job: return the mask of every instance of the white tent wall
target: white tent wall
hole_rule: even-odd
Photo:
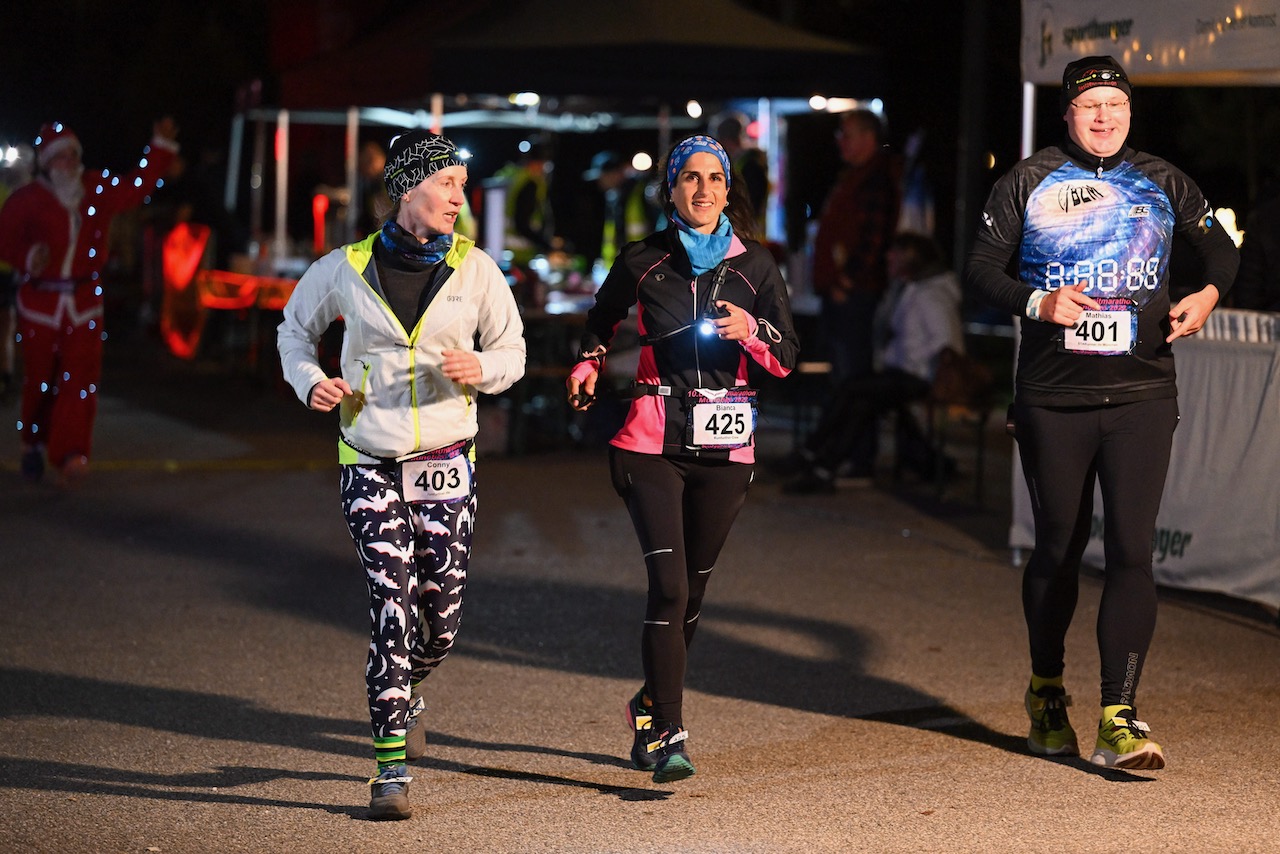
[[[1173,455],[1153,545],[1154,575],[1161,585],[1223,594],[1280,608],[1280,411],[1280,317],[1218,309],[1199,336],[1176,342],[1181,420],[1174,437]],[[1221,2],[1214,0],[1063,1],[1024,0],[1022,8],[1023,155],[1032,153],[1036,86],[1060,86],[1062,67],[1078,57],[1106,54],[1117,57],[1136,86],[1280,86],[1280,0]],[[1013,503],[1009,542],[1016,559],[1035,544],[1031,502],[1015,451],[1012,491]],[[1095,488],[1093,529],[1084,561],[1103,566],[1101,489]],[[1247,335],[1232,335],[1238,327],[1255,331]]]

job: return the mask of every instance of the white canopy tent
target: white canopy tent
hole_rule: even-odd
[[[1218,309],[1199,335],[1176,342],[1181,421],[1174,437],[1173,455],[1153,545],[1155,577],[1163,585],[1227,594],[1280,609],[1280,347],[1278,316]],[[1166,0],[1157,4],[1138,0],[1024,1],[1021,55],[1023,74],[1023,153],[1032,153],[1036,85],[1060,86],[1062,67],[1078,57],[1107,54],[1119,59],[1135,86],[1280,86],[1280,7],[1272,0]],[[1015,454],[1010,546],[1017,552],[1034,544],[1030,498]],[[1101,491],[1095,489],[1093,532],[1084,559],[1103,565]]]

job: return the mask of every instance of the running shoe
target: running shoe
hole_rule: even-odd
[[[368,817],[374,820],[400,820],[410,818],[413,812],[408,799],[408,785],[412,779],[407,773],[407,768],[404,764],[384,767],[377,776],[368,780],[372,791]]]
[[[1132,770],[1158,770],[1164,767],[1165,761],[1161,747],[1149,737],[1150,728],[1146,723],[1136,719],[1136,712],[1131,706],[1117,705],[1104,708],[1094,751],[1090,760],[1094,765]]]
[[[1067,707],[1071,705],[1071,698],[1061,686],[1046,685],[1033,692],[1029,686],[1025,696],[1025,706],[1031,722],[1028,745],[1032,753],[1047,756],[1079,755],[1077,736],[1068,719]]]
[[[645,703],[644,690],[643,686],[627,703],[624,710],[625,719],[634,736],[631,758],[633,766],[640,770],[652,770],[657,761],[647,753],[646,747],[653,717]]]
[[[649,731],[649,739],[645,746],[646,753],[652,758],[654,771],[652,779],[656,783],[665,783],[685,779],[694,775],[695,769],[684,746],[689,733],[681,726],[666,722],[654,722]]]
[[[405,750],[406,758],[410,761],[415,761],[425,755],[427,742],[425,726],[421,715],[425,710],[425,702],[415,688],[411,697],[411,701],[408,713],[409,717],[406,727],[405,738]]]

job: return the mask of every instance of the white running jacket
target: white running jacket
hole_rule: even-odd
[[[317,345],[329,324],[340,318],[346,323],[340,359],[342,378],[365,399],[353,417],[340,419],[342,436],[359,449],[378,457],[397,458],[471,438],[478,432],[474,392],[498,394],[524,376],[526,350],[522,323],[512,292],[497,264],[468,238],[457,234],[444,261],[454,270],[412,331],[406,331],[380,293],[372,249],[377,231],[364,240],[335,249],[312,264],[299,281],[284,310],[284,318],[278,329],[278,345],[284,376],[305,405],[315,384],[327,378],[317,356]],[[474,386],[460,384],[445,377],[441,369],[444,349],[475,350],[484,378]]]

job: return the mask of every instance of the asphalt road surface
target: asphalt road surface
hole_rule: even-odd
[[[20,480],[14,451],[5,453],[0,492],[0,850],[15,852],[1026,852],[1273,852],[1280,849],[1279,633],[1274,616],[1240,603],[1166,591],[1139,706],[1169,758],[1165,771],[1130,774],[1028,755],[1022,697],[1028,670],[1017,570],[1002,543],[1008,524],[1008,446],[996,432],[986,508],[974,508],[963,479],[939,502],[925,485],[886,482],[829,496],[793,497],[779,491],[789,434],[779,428],[712,582],[687,681],[686,716],[696,777],[664,786],[628,766],[623,704],[641,682],[638,641],[644,596],[642,560],[598,447],[480,460],[478,525],[463,626],[455,651],[428,683],[429,753],[412,768],[413,819],[383,824],[365,820],[372,761],[362,679],[366,640],[363,580],[338,508],[332,421],[305,410],[283,389],[212,363],[182,364],[137,345],[108,366],[93,473],[74,491]],[[1068,685],[1081,741],[1089,744],[1097,706],[1097,576],[1087,573],[1068,647]]]

